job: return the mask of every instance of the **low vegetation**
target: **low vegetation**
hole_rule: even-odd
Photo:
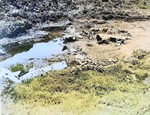
[[[44,41],[42,42],[47,42],[51,40],[55,40],[53,39],[62,37],[62,32],[49,32],[48,35],[44,36],[44,37],[41,41],[41,42]]]
[[[9,68],[11,72],[21,71],[20,75],[19,76],[19,77],[24,73],[28,71],[29,69],[33,68],[33,64],[31,62],[29,65],[28,63],[25,67],[23,64],[19,64],[13,65]]]
[[[126,3],[131,4],[136,7],[143,9],[149,9],[150,8],[150,4],[149,0],[126,0]]]
[[[43,75],[37,77],[33,79],[25,81],[21,84],[17,84],[12,90],[13,97],[11,96],[17,103],[15,106],[14,110],[20,109],[21,106],[29,106],[26,110],[31,114],[34,112],[38,115],[35,111],[37,107],[41,106],[41,108],[57,107],[50,112],[53,112],[55,113],[57,109],[60,111],[60,114],[87,114],[86,112],[89,111],[88,114],[95,114],[108,112],[108,113],[120,115],[122,114],[126,115],[133,114],[138,114],[136,113],[148,115],[150,112],[150,104],[147,102],[150,97],[149,87],[142,82],[149,76],[150,64],[150,53],[142,50],[136,50],[131,57],[127,60],[121,60],[115,64],[107,67],[105,71],[101,73],[94,71],[81,71],[77,70],[72,73],[72,63],[71,66],[65,69],[61,70],[56,70],[50,71]],[[70,111],[72,113],[67,113]],[[16,106],[19,104],[20,106]],[[15,71],[14,69],[11,70]]]

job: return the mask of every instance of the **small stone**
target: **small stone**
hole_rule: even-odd
[[[62,49],[63,52],[65,50],[69,48],[65,45]]]
[[[113,42],[117,42],[117,38],[113,37],[110,37],[110,41]]]
[[[127,37],[126,40],[131,40],[132,38],[131,37]]]
[[[94,46],[92,44],[88,43],[87,42],[86,46],[90,47]]]
[[[99,35],[98,35],[96,35],[96,39],[98,42],[103,40],[102,39]]]

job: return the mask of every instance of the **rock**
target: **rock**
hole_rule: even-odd
[[[98,35],[96,35],[96,39],[98,43],[103,40],[102,39],[99,35]]]
[[[121,33],[128,33],[128,31],[124,30],[118,30],[119,35]]]
[[[123,44],[125,44],[129,43],[126,39],[125,41],[124,39]]]
[[[43,25],[41,28],[41,30],[52,32],[61,31],[66,29],[66,24],[65,24],[61,26],[56,26],[58,25],[54,26],[49,26],[49,25],[44,27]]]
[[[117,43],[115,42],[117,42],[117,38],[113,37],[110,37],[110,41],[113,42]]]
[[[72,34],[76,33],[75,32],[75,27],[72,25],[68,27],[65,31],[65,33]]]
[[[16,20],[7,22],[5,21],[1,22],[0,29],[0,39],[1,39],[5,37],[13,38],[18,36],[22,34],[28,32],[26,30],[31,28],[32,26],[32,24],[31,23],[26,21],[27,20],[20,20],[22,21]]]
[[[4,19],[5,17],[5,13],[4,13],[0,11],[0,20]]]
[[[76,58],[82,60],[84,60],[85,56],[77,54],[75,57]],[[83,62],[82,61],[82,63],[83,63]]]
[[[87,36],[89,34],[85,31],[83,29],[80,35]]]
[[[74,60],[76,61],[76,65],[82,65],[82,64],[81,60]]]
[[[110,29],[106,27],[101,30],[104,34],[105,33]]]
[[[77,51],[82,51],[82,48],[78,47],[77,46]]]
[[[94,46],[92,44],[88,43],[87,42],[86,46],[90,47]]]
[[[94,66],[93,66],[90,64],[88,64],[87,67],[88,70],[94,70]]]
[[[133,38],[129,37],[124,38],[127,40],[131,40]]]
[[[122,36],[126,36],[130,37],[131,35],[128,31],[124,30],[118,30],[118,32],[117,33]]]
[[[111,63],[115,63],[119,60],[116,58],[110,58],[109,61]]]
[[[107,20],[113,19],[113,15],[111,14],[107,14],[109,15],[102,15],[102,19]]]
[[[5,56],[6,55],[6,51],[5,53],[1,48],[0,51],[0,56]]]
[[[95,68],[97,72],[103,73],[104,71],[103,67],[99,66]]]
[[[83,71],[87,70],[87,66],[82,66],[81,69]]]
[[[63,51],[69,48],[65,45],[64,47],[63,45],[62,51]]]
[[[108,2],[108,0],[102,0],[102,2]]]
[[[100,30],[97,28],[92,28],[89,30],[95,33],[99,32]]]
[[[77,40],[77,38],[72,36],[68,37],[66,37],[64,38],[64,42],[63,43],[73,42]]]
[[[84,71],[89,70],[93,70],[94,68],[95,67],[89,64],[85,64],[87,65],[84,65],[80,68]]]
[[[109,44],[109,41],[107,40],[102,40],[102,41],[97,44]]]
[[[97,24],[104,24],[108,22],[104,20],[95,20],[90,23]]]
[[[81,52],[81,55],[87,55],[87,53],[85,52]]]
[[[122,41],[117,41],[116,45],[115,46],[117,47],[121,45]]]
[[[126,42],[125,41],[124,39],[118,39],[117,42],[121,44],[120,45]]]
[[[92,62],[92,60],[90,59],[86,59],[86,62],[91,64]]]

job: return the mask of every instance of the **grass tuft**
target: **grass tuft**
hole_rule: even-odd
[[[19,64],[13,65],[9,68],[11,72],[21,71],[21,72],[18,77],[22,77],[20,76],[29,70],[29,69],[33,68],[33,64],[31,63],[27,65],[26,66],[25,68],[23,64]]]

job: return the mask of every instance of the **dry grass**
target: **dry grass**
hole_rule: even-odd
[[[145,78],[149,76],[149,70],[148,66],[150,63],[149,59],[150,54],[146,51],[146,55],[139,59],[137,55],[133,54],[132,58],[127,61],[119,61],[118,63],[108,67],[104,73],[100,73],[93,71],[80,71],[76,70],[76,72],[72,73],[70,67],[63,70],[51,71],[42,76],[38,76],[35,78],[17,85],[14,89],[15,95],[19,98],[18,102],[11,107],[10,106],[10,110],[13,115],[17,115],[21,114],[26,115],[26,114],[31,115],[41,115],[41,113],[44,115],[97,115],[101,114],[118,115],[123,115],[121,114],[127,115],[131,114],[135,115],[139,114],[144,115],[148,115],[150,112],[150,104],[148,103],[150,96],[150,92],[148,87],[142,82]],[[133,59],[138,61],[138,63],[133,63]]]

